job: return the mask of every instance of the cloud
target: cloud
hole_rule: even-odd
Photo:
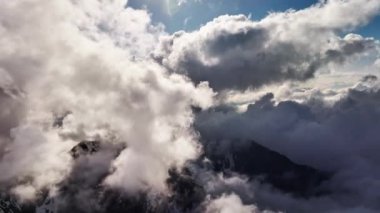
[[[74,143],[71,141],[62,142],[56,134],[49,132],[42,132],[42,130],[37,127],[31,126],[20,126],[11,130],[12,142],[5,148],[7,149],[0,163],[0,170],[5,171],[0,177],[0,183],[7,184],[4,186],[16,186],[11,190],[15,193],[22,199],[33,200],[38,193],[43,193],[38,189],[55,189],[55,184],[65,179],[70,170],[69,169],[72,162],[68,152]]]
[[[378,59],[374,62],[374,66],[379,69],[380,69],[380,59]]]
[[[300,163],[335,174],[326,184],[329,194],[307,200],[277,191],[267,184],[240,174],[215,174],[212,168],[199,168],[182,177],[198,187],[203,200],[203,189],[209,197],[197,209],[205,208],[209,212],[259,212],[280,211],[303,212],[311,209],[316,212],[353,211],[376,211],[380,209],[378,202],[379,171],[378,142],[380,92],[377,76],[369,75],[350,88],[352,82],[330,88],[331,82],[320,88],[299,88],[295,82],[312,78],[318,70],[334,64],[341,64],[352,58],[378,48],[378,41],[355,34],[340,35],[365,24],[380,11],[380,2],[375,0],[337,0],[323,1],[304,10],[273,13],[259,21],[252,21],[242,15],[218,17],[197,31],[167,34],[162,26],[153,24],[148,11],[128,8],[124,0],[73,0],[69,1],[22,0],[0,3],[0,168],[0,190],[17,196],[20,200],[30,202],[46,198],[61,198],[58,203],[61,209],[79,208],[78,211],[103,211],[98,189],[107,196],[107,190],[114,190],[124,195],[151,198],[158,203],[162,201],[171,208],[177,196],[182,194],[168,185],[172,170],[197,165],[205,157],[202,148],[213,144],[228,154],[228,145],[235,139],[242,141],[254,140]],[[237,109],[228,102],[247,88],[263,90]],[[72,148],[86,141],[94,141],[101,148],[90,155],[71,156]],[[222,92],[215,101],[213,91]],[[275,83],[286,81],[279,89]]]
[[[297,11],[292,10],[280,13],[273,13],[259,21],[252,21],[244,15],[238,15],[232,16],[228,15],[220,16],[194,32],[177,32],[161,40],[161,47],[156,50],[153,57],[173,72],[186,74],[196,83],[204,81],[208,81],[211,87],[217,91],[234,89],[239,90],[244,90],[251,87],[259,87],[269,83],[290,80],[303,80],[311,78],[321,68],[332,63],[342,63],[350,57],[367,51],[375,47],[375,41],[370,38],[364,38],[358,35],[350,34],[342,38],[337,35],[365,24],[380,11],[380,2],[372,0],[348,1],[333,0],[324,1],[305,9]]]
[[[38,197],[46,189],[53,197],[60,183],[69,177],[75,165],[69,153],[73,146],[83,140],[97,140],[104,144],[121,144],[126,148],[114,159],[106,158],[109,163],[101,166],[100,170],[109,172],[103,184],[128,192],[145,191],[165,192],[169,168],[182,166],[187,160],[196,158],[200,150],[196,135],[191,127],[193,118],[191,105],[206,107],[211,104],[213,93],[205,83],[196,87],[183,76],[167,73],[165,69],[150,59],[146,58],[147,52],[153,49],[159,36],[164,33],[160,27],[151,24],[150,16],[146,11],[124,8],[126,1],[65,1],[55,2],[43,0],[27,0],[0,4],[0,70],[2,74],[0,82],[1,115],[0,128],[1,134],[0,171],[0,187],[8,190],[27,200]],[[62,118],[62,125],[53,125],[57,116]],[[87,159],[96,167],[96,157]]]
[[[206,212],[209,213],[231,213],[235,212],[248,213],[259,213],[260,211],[255,206],[251,205],[244,205],[238,196],[234,194],[230,194],[232,195],[223,195],[219,198],[211,201],[207,208]]]
[[[302,204],[308,206],[319,206],[325,211],[337,208],[350,209],[363,206],[372,211],[378,210],[377,202],[374,198],[380,196],[375,189],[378,185],[379,173],[378,165],[380,161],[376,152],[379,147],[377,141],[380,115],[378,110],[379,102],[379,84],[376,76],[366,76],[340,99],[333,104],[326,104],[323,96],[311,96],[305,103],[299,103],[292,101],[281,101],[277,103],[273,100],[273,94],[269,93],[254,103],[249,105],[246,111],[238,112],[232,107],[221,107],[199,113],[196,120],[195,125],[204,141],[205,146],[217,146],[221,149],[234,141],[242,141],[248,143],[253,140],[269,148],[285,155],[297,163],[311,166],[320,170],[330,172],[334,174],[333,178],[325,184],[331,192],[331,195],[321,196],[324,200]],[[287,202],[279,209],[284,211],[293,209],[293,202],[299,202],[290,197],[291,202]],[[277,208],[281,203],[278,199],[274,199],[270,205]],[[254,195],[263,196],[263,192],[259,191]],[[231,149],[226,148],[224,151],[227,155]],[[263,205],[267,201],[257,203]]]

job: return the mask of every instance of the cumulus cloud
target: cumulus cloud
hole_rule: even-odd
[[[337,35],[365,24],[380,11],[380,2],[372,0],[348,1],[333,0],[324,1],[303,10],[296,11],[292,10],[280,13],[274,13],[259,21],[252,21],[244,15],[237,15],[233,16],[227,15],[218,17],[196,31],[188,33],[184,32],[178,32],[161,40],[161,47],[155,51],[154,58],[173,72],[186,74],[195,82],[208,81],[213,89],[218,90],[234,89],[243,90],[252,87],[259,87],[268,83],[289,80],[303,80],[311,78],[317,70],[331,63],[341,63],[352,56],[372,49],[376,45],[372,38],[364,38],[358,35],[350,34],[342,38]]]
[[[126,148],[112,161],[107,169],[109,175],[103,184],[130,192],[142,190],[165,192],[169,168],[182,166],[187,160],[195,158],[200,153],[196,135],[191,128],[192,116],[191,105],[206,107],[211,104],[213,93],[205,83],[197,87],[180,75],[167,73],[165,69],[145,56],[154,46],[158,37],[163,33],[161,28],[151,24],[147,11],[124,8],[126,1],[65,1],[55,2],[43,0],[6,1],[0,5],[0,38],[1,106],[1,157],[0,168],[1,172],[0,179],[1,187],[27,199],[31,199],[45,189],[52,192],[55,187],[70,175],[73,165],[69,151],[77,143],[82,140],[95,139],[102,143],[123,144]],[[57,117],[61,116],[61,125],[52,125]]]

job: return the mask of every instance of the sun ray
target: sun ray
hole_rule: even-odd
[[[180,4],[179,4],[178,0],[165,0],[165,8],[167,15],[171,16],[175,14],[179,9]]]

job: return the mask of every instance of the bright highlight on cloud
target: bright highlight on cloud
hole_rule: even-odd
[[[376,0],[335,0],[323,1],[303,10],[272,13],[261,20],[253,21],[243,15],[226,15],[217,17],[196,31],[168,34],[162,24],[154,24],[149,11],[129,8],[125,0],[20,0],[2,2],[0,6],[0,189],[0,199],[16,200],[23,208],[57,212],[255,212],[376,212],[380,210],[379,201],[380,158],[377,153],[379,149],[379,94],[380,44],[378,40],[351,33],[355,29],[367,24],[380,13],[380,2]],[[355,73],[362,78],[353,85],[335,76],[344,75],[339,71],[359,60],[366,60],[365,74],[359,70]],[[164,1],[169,14],[187,1]],[[318,83],[328,79],[329,83],[319,88]],[[315,88],[309,88],[311,79],[315,79]],[[240,103],[230,100],[245,99]],[[5,208],[12,209],[10,201]]]

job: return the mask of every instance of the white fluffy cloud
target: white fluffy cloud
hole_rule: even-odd
[[[167,73],[165,69],[146,57],[149,51],[153,49],[159,36],[163,33],[160,27],[151,25],[149,16],[146,11],[124,8],[125,1],[111,1],[85,0],[69,1],[24,0],[3,2],[0,6],[0,70],[2,74],[0,82],[2,106],[1,117],[1,157],[0,168],[1,172],[0,179],[1,186],[13,188],[12,192],[30,199],[42,189],[51,189],[67,177],[71,170],[72,165],[69,150],[81,140],[96,139],[106,143],[123,143],[126,148],[114,162],[105,183],[110,186],[124,189],[128,191],[145,190],[166,191],[165,181],[170,167],[180,167],[189,159],[195,158],[200,153],[196,135],[191,128],[193,118],[190,106],[195,105],[206,107],[211,104],[213,94],[206,84],[202,84],[197,87],[180,75]],[[67,110],[71,113],[64,119],[62,128],[53,127],[54,116],[64,115]]]
[[[233,213],[237,212],[244,213],[259,213],[260,211],[255,206],[251,205],[244,205],[241,200],[237,195],[233,194],[229,195],[222,195],[221,197],[211,201],[207,208],[206,212],[209,213]]]

